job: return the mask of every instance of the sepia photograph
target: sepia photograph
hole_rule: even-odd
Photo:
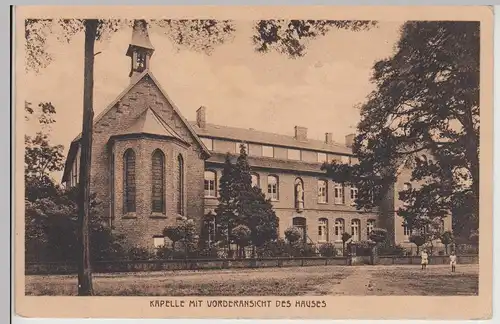
[[[109,296],[150,297],[142,307],[174,308],[185,313],[197,307],[261,308],[278,307],[285,318],[289,307],[298,309],[306,317],[306,309],[325,308],[335,314],[330,297],[427,296],[451,297],[480,295],[480,248],[491,250],[490,215],[482,206],[484,189],[491,192],[491,160],[491,80],[483,78],[485,64],[491,64],[492,51],[484,48],[483,32],[493,30],[478,18],[447,18],[417,19],[401,15],[361,14],[329,19],[303,16],[258,15],[235,9],[239,14],[197,15],[168,17],[172,9],[165,6],[148,16],[126,11],[122,17],[92,6],[96,18],[64,12],[50,16],[50,7],[40,7],[40,15],[32,9],[17,17],[16,72],[16,117],[25,169],[18,186],[16,219],[17,253],[22,255],[16,277],[23,277],[21,293],[33,302],[44,296]],[[269,297],[280,297],[281,306]]]

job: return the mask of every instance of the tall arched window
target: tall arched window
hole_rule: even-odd
[[[278,193],[279,187],[278,179],[276,176],[270,175],[269,175],[267,181],[268,179],[268,198],[269,198],[274,201],[277,201],[279,197],[279,191]]]
[[[178,185],[177,192],[178,190],[177,196],[178,194],[177,209],[177,213],[181,215],[184,215],[184,162],[181,154],[179,154],[178,157],[178,182],[177,187]]]
[[[165,213],[165,201],[164,178],[164,164],[165,158],[163,152],[158,149],[153,153],[152,160],[152,212],[159,213]]]
[[[355,241],[360,241],[360,220],[358,219],[353,219],[351,222],[351,232],[352,240]]]
[[[325,218],[321,218],[319,219],[318,228],[318,241],[323,242],[327,242],[328,240],[328,220]]]
[[[335,240],[338,241],[342,241],[342,235],[344,232],[344,220],[340,218],[337,218],[335,221]]]
[[[124,165],[123,168],[124,176],[123,174],[124,187],[123,204],[124,213],[136,212],[136,181],[135,152],[131,149],[127,149],[124,154],[123,161]]]

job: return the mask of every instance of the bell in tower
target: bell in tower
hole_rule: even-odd
[[[147,24],[145,20],[134,20],[134,24],[132,34],[132,39],[127,51],[126,55],[131,58],[131,69],[129,75],[131,78],[131,82],[133,82],[137,76],[146,70],[149,69],[150,59],[154,51],[154,48],[151,43],[148,32],[147,28]]]

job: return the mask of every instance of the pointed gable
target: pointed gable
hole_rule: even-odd
[[[146,134],[162,136],[176,139],[180,141],[184,142],[181,136],[156,114],[153,109],[147,108],[137,119],[132,125],[122,132],[116,135],[141,134]]]
[[[96,135],[101,127],[108,127],[108,124],[113,123],[116,118],[111,116],[113,116],[123,100],[132,93],[141,96],[146,94],[139,91],[137,87],[139,83],[144,82],[149,83],[156,94],[150,98],[154,98],[151,106],[146,105],[143,112],[137,112],[137,118],[123,129],[113,135],[140,133],[164,136],[185,142],[188,137],[190,142],[196,143],[203,157],[206,158],[210,157],[210,152],[194,130],[192,126],[182,115],[177,107],[167,95],[151,72],[146,70],[133,82],[112,102],[94,119],[94,132]],[[72,164],[79,146],[79,141],[81,138],[81,132],[72,142],[68,153],[62,181],[66,181],[70,173]],[[160,100],[164,102],[169,106],[170,111],[167,115],[162,109],[155,110],[150,107],[154,106],[155,100]]]

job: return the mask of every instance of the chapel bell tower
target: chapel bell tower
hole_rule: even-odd
[[[131,69],[129,75],[133,83],[136,77],[149,68],[150,63],[150,59],[154,51],[154,48],[149,38],[146,21],[141,19],[142,20],[134,20],[134,23],[131,42],[126,53],[131,59]]]

